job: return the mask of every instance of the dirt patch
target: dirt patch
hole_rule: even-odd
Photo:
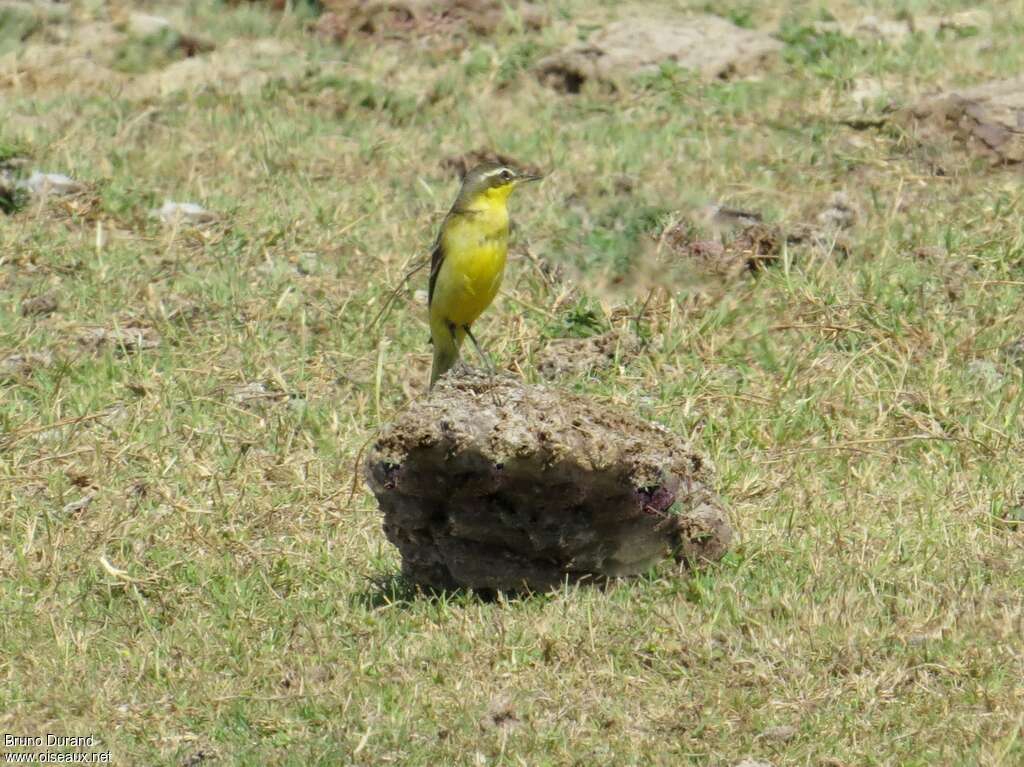
[[[526,2],[510,3],[499,0],[370,0],[321,0],[324,10],[315,27],[317,34],[323,38],[338,41],[357,35],[404,39],[410,37],[436,34],[449,35],[470,32],[480,35],[493,35],[510,20],[510,11],[529,29],[540,29],[548,24],[548,15],[539,6]]]
[[[939,134],[951,136],[965,143],[969,150],[987,157],[997,163],[1014,164],[1024,162],[1024,75],[1013,78],[989,82],[972,88],[951,91],[927,98],[913,106],[897,112],[897,119],[914,127],[919,138],[927,140],[936,138]]]
[[[711,488],[712,470],[683,440],[657,424],[546,386],[522,384],[510,376],[490,376],[461,367],[441,380],[429,398],[416,403],[390,424],[369,451],[365,474],[383,512],[385,533],[402,553],[403,573],[414,582],[434,588],[467,587],[504,590],[545,589],[570,581],[640,574],[668,553],[696,560],[714,560],[724,555],[732,534],[724,510]]]
[[[782,49],[782,43],[765,33],[741,28],[718,16],[708,15],[639,14],[614,22],[593,35],[587,43],[543,59],[537,66],[538,77],[543,82],[563,92],[578,93],[588,80],[615,86],[625,79],[643,73],[656,72],[662,64],[673,63],[685,69],[698,71],[705,79],[721,79],[757,72]]]
[[[584,338],[562,338],[549,341],[537,356],[537,369],[543,377],[550,380],[562,377],[576,377],[585,376],[612,366],[616,360],[625,355],[636,355],[641,347],[638,339],[634,336],[616,331],[611,331],[601,335]]]

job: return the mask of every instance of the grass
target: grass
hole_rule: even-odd
[[[513,22],[489,37],[321,42],[308,32],[310,16],[207,1],[190,3],[172,20],[219,47],[271,39],[284,48],[279,72],[245,87],[227,75],[210,87],[131,95],[100,80],[74,89],[42,70],[0,77],[0,146],[91,185],[87,194],[0,214],[0,357],[37,354],[37,363],[0,382],[0,730],[16,734],[94,734],[119,764],[735,764],[747,756],[780,765],[1014,765],[1024,760],[1024,551],[1021,525],[1021,366],[1005,349],[1023,335],[1024,239],[1020,172],[990,167],[957,148],[917,143],[899,131],[856,131],[841,122],[856,82],[883,78],[902,98],[1021,71],[1020,25],[1001,3],[979,2],[1003,21],[972,37],[915,35],[886,45],[813,32],[820,5],[717,2],[714,11],[781,36],[786,47],[769,77],[707,84],[670,67],[617,93],[553,94],[532,80],[530,65],[590,29],[587,20],[613,11],[570,0],[550,3],[551,26],[533,32]],[[676,212],[711,199],[763,211],[769,220],[803,221],[842,188],[861,211],[845,257],[805,250],[754,276],[694,286],[666,271],[641,320],[646,352],[594,377],[560,384],[634,409],[692,437],[713,461],[739,540],[724,562],[689,573],[666,566],[634,581],[490,603],[465,592],[427,599],[403,583],[370,494],[352,480],[362,446],[409,398],[422,396],[429,359],[424,309],[411,288],[378,334],[365,330],[381,301],[428,244],[456,189],[441,159],[488,147],[552,171],[547,181],[513,200],[518,234],[503,297],[480,322],[480,334],[500,361],[536,381],[531,360],[549,337],[593,334],[636,314],[648,298],[647,284],[633,278],[650,239]],[[199,202],[221,216],[205,230],[167,229],[148,214],[166,198]],[[68,20],[18,26],[25,45],[44,45],[55,24],[108,20],[97,4],[81,3]],[[132,50],[130,78],[163,71],[139,45],[107,51]],[[885,12],[887,3],[829,4],[838,19]],[[22,302],[49,293],[59,302],[54,314],[22,316]],[[906,0],[899,12],[959,11],[968,4]],[[144,328],[156,345],[136,349],[129,328]],[[526,252],[566,274],[549,281]]]

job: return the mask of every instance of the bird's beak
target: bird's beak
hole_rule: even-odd
[[[517,183],[524,183],[529,182],[538,181],[544,178],[544,175],[521,174],[516,179]]]

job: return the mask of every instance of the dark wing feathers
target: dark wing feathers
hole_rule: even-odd
[[[441,235],[439,234],[431,254],[431,264],[428,287],[428,308],[432,304],[432,300],[436,282],[442,264],[444,260],[444,255]]]

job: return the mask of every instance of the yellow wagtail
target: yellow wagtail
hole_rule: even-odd
[[[485,163],[474,168],[466,174],[457,198],[442,224],[432,252],[428,295],[431,338],[434,347],[430,386],[458,360],[461,343],[467,335],[483,359],[488,361],[471,331],[471,325],[492,302],[500,286],[506,261],[509,233],[508,197],[520,183],[538,180],[540,176],[525,174],[499,163]]]

